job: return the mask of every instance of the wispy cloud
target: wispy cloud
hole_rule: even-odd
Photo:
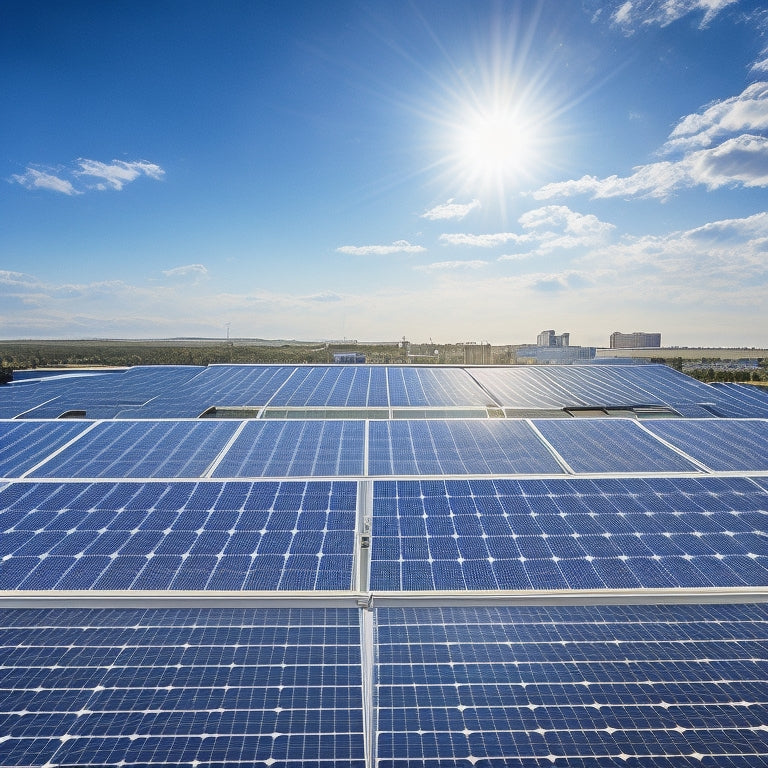
[[[488,262],[483,260],[456,260],[450,261],[435,262],[430,264],[414,266],[415,270],[426,272],[439,272],[463,270],[476,270],[481,269],[488,265]]]
[[[601,179],[594,176],[584,176],[579,179],[549,184],[533,193],[533,197],[540,200],[579,195],[590,195],[593,199],[619,197],[641,197],[665,199],[677,190],[703,185],[712,190],[727,186],[763,187],[768,185],[768,138],[756,135],[745,134],[725,141],[716,147],[691,153],[677,162],[665,161],[636,167],[630,176],[622,177],[615,175]]]
[[[124,186],[142,176],[157,180],[163,179],[165,172],[159,165],[145,161],[127,161],[113,160],[110,164],[81,157],[74,165],[68,167],[46,168],[29,165],[23,174],[16,174],[10,177],[9,182],[19,184],[28,189],[42,189],[67,195],[76,195],[92,190],[122,190]]]
[[[474,199],[467,204],[456,203],[453,199],[449,199],[445,204],[438,205],[423,213],[420,217],[430,220],[449,220],[454,219],[458,220],[462,219],[470,212],[480,207],[480,200]]]
[[[511,242],[515,243],[524,242],[529,239],[527,236],[509,232],[503,232],[501,233],[478,234],[458,233],[449,233],[441,234],[439,238],[442,242],[452,245],[469,246],[474,247],[491,248]]]
[[[359,255],[364,256],[373,255],[377,256],[401,253],[420,253],[426,250],[423,246],[414,245],[405,240],[399,240],[389,245],[375,245],[355,246],[347,245],[336,248],[337,252],[352,255]]]
[[[618,4],[611,14],[611,21],[626,31],[631,31],[642,26],[658,25],[664,27],[691,13],[704,13],[699,27],[704,28],[725,8],[739,1],[737,0],[627,0]]]
[[[137,161],[129,162],[114,160],[110,163],[105,163],[91,159],[79,158],[78,162],[80,170],[75,172],[76,176],[93,178],[97,180],[96,189],[103,189],[109,188],[121,191],[125,184],[133,181],[141,176],[145,176],[157,180],[162,179],[165,174],[164,170],[158,165],[144,161]]]
[[[24,174],[15,174],[9,179],[13,183],[17,183],[26,188],[31,190],[36,189],[42,189],[50,191],[57,192],[67,195],[74,195],[79,194],[70,181],[60,177],[51,172],[37,170],[36,168],[28,167]]]
[[[209,274],[207,268],[202,264],[190,264],[172,268],[167,270],[163,270],[162,274],[171,278],[186,278],[190,277],[197,278],[205,277]]]

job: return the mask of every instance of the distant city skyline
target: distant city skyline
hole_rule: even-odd
[[[574,345],[606,347],[614,330],[661,332],[664,346],[768,347],[768,8],[756,0],[476,1],[472,0],[310,3],[182,2],[142,5],[126,2],[9,0],[0,6],[0,143],[0,339],[227,337],[311,340],[350,338],[525,343],[549,327],[569,331]]]

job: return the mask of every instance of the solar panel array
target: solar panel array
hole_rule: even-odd
[[[768,417],[768,395],[753,386],[704,384],[662,365],[489,366],[479,367],[436,366],[224,365],[197,366],[140,366],[126,371],[50,377],[34,381],[25,380],[4,387],[0,399],[0,418],[57,418],[67,413],[85,412],[87,418],[196,418],[213,408],[340,408],[368,410],[379,408],[425,410],[452,409],[482,411],[487,408],[503,408],[509,411],[596,408],[665,407],[687,417]]]
[[[759,395],[703,385],[660,365],[504,368],[329,366],[212,366],[208,368],[145,369],[0,388],[0,414],[25,418],[0,421],[0,768],[87,766],[463,766],[754,766],[768,764],[768,426]],[[673,408],[686,419],[508,418],[517,409],[629,408]],[[212,408],[249,410],[257,418],[193,419]],[[324,409],[320,418],[266,418],[271,410]],[[85,420],[30,419],[37,415],[86,410]],[[468,408],[483,411],[486,418],[456,418]],[[341,408],[356,417],[328,418]]]

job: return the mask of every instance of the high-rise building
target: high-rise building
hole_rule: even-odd
[[[610,348],[615,349],[640,348],[654,347],[658,349],[661,345],[661,333],[655,333],[638,332],[628,333],[623,333],[616,331],[610,335]]]
[[[552,328],[541,332],[537,337],[537,346],[544,347],[569,347],[569,333],[563,333],[557,336]]]

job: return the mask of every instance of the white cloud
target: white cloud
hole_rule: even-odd
[[[28,189],[43,189],[61,193],[67,195],[74,195],[79,194],[70,181],[50,173],[42,171],[29,167],[24,174],[17,174],[12,176],[10,180],[23,186]]]
[[[452,245],[470,246],[475,247],[490,248],[511,242],[517,243],[524,242],[529,239],[527,236],[514,233],[505,232],[503,233],[481,234],[453,233],[451,234],[441,234],[439,238],[442,242]]]
[[[110,164],[84,158],[80,158],[75,167],[40,170],[30,165],[23,174],[14,175],[8,180],[12,183],[17,183],[29,189],[44,189],[68,195],[78,195],[87,190],[120,190],[128,183],[142,176],[158,180],[164,177],[165,171],[158,165],[144,161],[127,162],[115,160]]]
[[[596,245],[603,242],[615,228],[612,224],[601,221],[593,214],[581,214],[561,205],[551,205],[531,210],[521,215],[518,221],[522,228],[529,231],[521,233],[512,233],[508,232],[476,235],[472,234],[442,234],[440,240],[450,245],[490,248],[511,243],[518,246],[528,246],[533,250],[526,254],[519,253],[498,257],[500,261],[520,260],[536,254],[542,254],[557,249],[569,249]]]
[[[390,245],[344,246],[336,248],[337,252],[352,255],[360,255],[364,256],[373,255],[387,255],[399,253],[420,253],[426,250],[423,246],[413,245],[407,241],[403,240],[399,240]]]
[[[611,15],[612,22],[629,32],[640,26],[658,25],[664,27],[691,13],[704,12],[699,27],[704,28],[725,8],[739,1],[737,0],[634,0],[634,2],[622,2]]]
[[[632,2],[628,0],[616,10],[612,17],[612,21],[616,24],[621,25],[629,24],[631,19]]]
[[[455,203],[453,199],[449,199],[445,204],[437,205],[420,216],[429,220],[439,220],[462,219],[470,212],[480,207],[480,201],[474,198],[471,202],[465,204]]]
[[[548,199],[581,195],[589,195],[593,198],[629,197],[642,197],[666,199],[676,190],[704,184],[710,190],[732,185],[742,185],[746,187],[759,187],[768,186],[768,139],[761,136],[745,134],[727,140],[716,147],[691,153],[681,160],[675,162],[667,161],[636,167],[633,174],[627,177],[612,176],[602,179],[592,176],[584,176],[580,179],[549,184],[532,193],[535,199]]]
[[[662,153],[693,150],[711,146],[716,138],[728,134],[737,134],[747,131],[759,131],[768,129],[768,82],[758,82],[750,85],[739,95],[709,104],[704,111],[686,116],[679,122],[670,135],[669,139],[661,149]]]
[[[415,266],[415,270],[426,272],[438,272],[464,270],[478,270],[488,265],[488,262],[483,260],[456,260],[452,261],[435,262],[430,264]]]
[[[203,264],[189,264],[162,271],[162,274],[167,277],[176,278],[182,278],[191,277],[198,278],[208,276],[208,269]]]
[[[127,162],[114,160],[109,164],[94,160],[80,158],[78,162],[80,170],[74,172],[78,176],[90,177],[102,181],[96,184],[96,189],[103,189],[108,187],[115,190],[120,190],[128,183],[143,175],[159,181],[165,174],[164,170],[158,165],[144,161]]]

